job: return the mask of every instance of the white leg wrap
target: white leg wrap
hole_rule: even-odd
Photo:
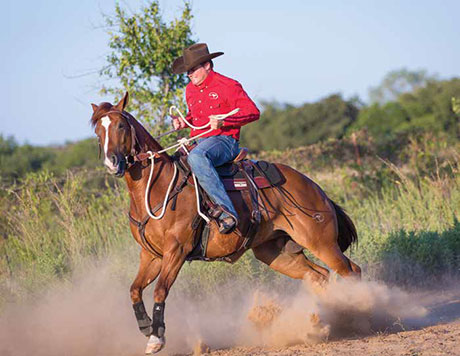
[[[147,355],[151,355],[160,351],[165,345],[165,337],[163,337],[159,338],[153,335],[151,335],[149,339],[145,350],[145,354]]]

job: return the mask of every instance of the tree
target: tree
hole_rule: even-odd
[[[369,96],[371,103],[378,103],[383,104],[387,102],[396,100],[400,95],[407,92],[411,92],[426,85],[429,82],[437,78],[433,75],[429,75],[426,70],[410,71],[404,68],[398,70],[394,70],[388,73],[383,79],[380,85],[369,88]]]
[[[396,100],[381,104],[376,103],[362,109],[359,114],[357,121],[352,125],[351,130],[366,128],[375,138],[401,132],[415,132],[419,131],[446,132],[453,136],[460,135],[459,119],[452,106],[452,97],[460,96],[460,79],[454,78],[450,80],[440,81],[432,80],[422,87],[412,91],[401,94]]]
[[[358,111],[356,98],[347,101],[343,99],[340,94],[334,94],[314,103],[307,103],[297,107],[290,105],[280,105],[276,103],[263,103],[263,108],[260,120],[246,127],[242,131],[242,138],[243,144],[254,150],[284,149],[302,146],[311,144],[330,138],[338,138],[342,137],[346,130],[356,119]]]
[[[171,70],[171,65],[174,59],[182,55],[182,50],[194,43],[191,37],[191,21],[192,17],[190,4],[185,1],[183,10],[179,17],[167,23],[162,18],[159,6],[159,0],[153,0],[145,7],[141,8],[139,12],[130,15],[116,3],[114,17],[106,16],[106,21],[109,27],[109,45],[112,50],[107,57],[108,64],[99,73],[104,77],[111,79],[112,86],[103,86],[102,94],[110,93],[119,98],[126,91],[130,91],[130,111],[139,119],[151,129],[155,127],[157,132],[163,129],[170,105],[175,105],[184,110],[185,106],[183,89],[186,83],[186,76],[173,74]]]
[[[442,81],[433,81],[427,84],[426,87],[421,88],[411,93],[406,93],[400,96],[398,100],[404,107],[411,117],[412,126],[432,131],[445,131],[452,135],[460,135],[459,119],[452,106],[452,97],[460,96],[460,78],[453,78],[453,79]]]
[[[349,131],[353,131],[365,128],[372,136],[380,138],[384,136],[392,135],[395,132],[402,131],[408,124],[410,119],[408,114],[404,109],[402,105],[397,102],[389,102],[382,105],[377,103],[371,105],[371,106],[363,108],[359,113],[358,118]]]

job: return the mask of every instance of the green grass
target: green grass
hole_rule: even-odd
[[[358,263],[362,265],[366,276],[397,284],[423,285],[446,275],[458,275],[460,266],[460,205],[459,144],[449,146],[442,140],[434,141],[424,137],[418,137],[389,157],[392,161],[380,159],[370,140],[361,151],[361,167],[355,163],[354,146],[345,141],[337,141],[286,152],[269,152],[261,154],[262,159],[286,162],[308,175],[323,187],[332,199],[344,207],[356,223],[359,235],[359,244],[347,252]],[[114,275],[133,280],[137,268],[139,248],[130,233],[127,215],[129,201],[124,182],[107,176],[101,168],[97,170],[68,172],[61,176],[54,176],[44,171],[28,175],[19,185],[4,187],[0,195],[1,222],[0,301],[22,298],[37,292],[57,280],[68,280],[75,269],[99,260],[109,261]],[[222,285],[237,280],[243,285],[263,285],[275,288],[286,282],[286,278],[274,272],[254,259],[250,251],[235,264],[193,262],[184,266],[176,283],[175,290],[188,291],[192,294],[212,292]]]

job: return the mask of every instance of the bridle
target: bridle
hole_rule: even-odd
[[[175,144],[169,147],[161,149],[160,151],[153,151],[141,152],[141,146],[136,134],[136,131],[131,121],[131,118],[123,112],[118,110],[110,110],[103,115],[116,114],[120,114],[127,122],[130,126],[131,132],[131,145],[130,154],[124,158],[127,165],[126,169],[128,169],[137,162],[141,162],[149,159],[151,160],[149,176],[144,197],[145,207],[149,217],[153,219],[158,220],[164,216],[167,203],[175,180],[178,172],[176,163],[174,166],[174,170],[173,175],[168,187],[162,207],[161,213],[157,216],[152,213],[149,206],[149,196],[148,192],[150,188],[156,159],[161,160],[161,154],[178,147],[181,147],[189,154],[185,144],[208,133],[214,129],[211,128],[194,137],[188,139],[182,138]],[[198,185],[195,175],[192,173],[195,189],[198,214],[207,222],[209,223],[209,218],[201,212]],[[200,127],[196,127],[186,121],[181,112],[175,107],[170,107],[170,114],[173,109],[176,110],[187,125],[195,129],[203,129],[210,126],[209,122],[205,125]],[[236,113],[241,109],[237,108],[226,114],[213,115],[215,119],[222,120]],[[139,146],[139,151],[135,148]]]
[[[127,165],[126,168],[127,170],[137,162],[141,162],[144,161],[152,156],[152,152],[148,153],[141,152],[141,146],[137,136],[135,128],[130,117],[123,112],[118,110],[111,110],[103,114],[108,117],[111,114],[118,114],[122,116],[126,121],[130,127],[131,139],[131,147],[128,155],[125,156],[125,160]],[[101,145],[98,137],[99,153],[99,159],[101,154]],[[153,155],[156,159],[158,155],[156,152],[154,152]]]

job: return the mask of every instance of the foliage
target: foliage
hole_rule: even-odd
[[[78,266],[85,262],[83,257],[106,255],[112,250],[125,248],[125,242],[131,239],[125,211],[120,207],[128,205],[128,198],[125,190],[120,190],[118,184],[107,183],[88,189],[88,171],[77,174],[68,173],[62,177],[56,177],[46,171],[27,175],[20,186],[13,186],[6,191],[6,195],[0,197],[0,205],[4,222],[0,231],[2,236],[1,245],[0,275],[3,280],[7,280],[9,275],[23,290],[16,290],[13,284],[9,293],[14,295],[33,290],[58,278],[65,278]],[[111,222],[122,221],[126,223],[106,223]]]
[[[330,139],[340,138],[347,134],[360,130],[366,130],[377,141],[384,143],[388,140],[396,139],[400,135],[430,131],[438,134],[447,133],[454,138],[460,136],[460,117],[454,112],[455,102],[451,98],[460,97],[460,79],[456,78],[450,80],[438,81],[428,77],[424,71],[416,72],[409,72],[404,70],[391,72],[387,77],[399,83],[396,79],[400,74],[404,80],[412,78],[411,88],[416,88],[409,92],[392,90],[399,95],[394,101],[387,101],[383,103],[375,103],[369,106],[362,105],[357,99],[344,100],[339,94],[332,95],[317,102],[304,104],[298,107],[290,105],[281,105],[277,103],[263,103],[263,109],[260,120],[245,127],[241,131],[241,143],[254,151],[293,148],[307,145]]]
[[[428,74],[426,70],[410,71],[403,67],[402,69],[394,70],[386,74],[382,81],[378,86],[370,88],[369,95],[371,103],[376,103],[385,104],[386,102],[395,100],[404,93],[414,91],[426,85],[431,81],[433,81],[436,77]]]
[[[366,128],[374,137],[383,137],[401,132],[410,132],[425,131],[446,132],[453,136],[460,136],[460,120],[453,110],[452,103],[452,97],[460,96],[460,79],[455,78],[447,81],[430,81],[425,86],[413,91],[402,94],[394,101],[388,102],[384,104],[374,104],[361,110],[356,121],[352,126],[349,131]]]
[[[452,109],[455,114],[460,115],[460,100],[458,98],[452,97]]]
[[[34,172],[38,172],[45,169],[53,173],[62,173],[71,168],[73,169],[85,167],[88,168],[93,168],[98,165],[97,148],[97,143],[94,138],[83,140],[73,143],[69,143],[63,146],[49,147],[32,146],[28,144],[20,145],[11,137],[6,139],[0,135],[0,169],[1,183],[5,183],[9,184],[23,178],[29,173]]]
[[[38,170],[42,169],[45,163],[54,159],[55,154],[51,148],[47,147],[34,147],[28,144],[20,145],[11,137],[6,139],[0,135],[0,172],[1,180],[9,182],[23,176],[28,172],[38,171]]]
[[[280,149],[284,149],[306,145],[330,138],[340,138],[351,123],[353,123],[358,114],[358,109],[353,100],[345,101],[340,94],[334,94],[314,103],[308,103],[299,107],[291,106],[280,106],[275,104],[265,103],[264,108],[259,121],[245,127],[242,131],[242,142],[251,149],[257,151],[261,150]]]
[[[347,138],[282,152],[278,151],[262,153],[257,157],[273,161],[281,159],[305,173],[325,189],[330,197],[345,208],[357,225],[360,238],[359,244],[348,252],[363,267],[366,278],[375,278],[394,283],[425,284],[445,274],[458,274],[460,266],[460,230],[458,221],[460,213],[460,146],[458,141],[447,141],[448,137],[418,136],[405,136],[382,145],[361,133],[357,138],[360,143],[361,166],[357,165],[353,143]],[[139,248],[131,236],[127,217],[128,195],[123,182],[104,175],[102,170],[83,170],[58,176],[45,171],[28,174],[21,182],[6,189],[0,197],[0,233],[2,237],[0,244],[0,298],[19,298],[59,279],[67,279],[78,266],[85,268],[91,259],[107,258],[117,274],[130,279],[134,277],[138,261]],[[233,266],[222,263],[194,263],[185,265],[174,288],[198,296],[218,289],[224,284],[239,280],[244,285],[263,285],[277,288],[288,280],[255,260],[251,252]],[[377,154],[387,158],[378,159]]]
[[[156,128],[158,132],[164,129],[165,120],[170,106],[175,105],[184,110],[183,95],[183,88],[186,83],[186,75],[174,75],[171,70],[171,65],[174,59],[182,55],[182,50],[193,43],[191,36],[191,21],[192,17],[190,4],[185,1],[183,11],[179,16],[168,23],[162,18],[158,0],[152,0],[137,13],[129,14],[117,3],[115,7],[115,13],[113,17],[106,16],[106,22],[110,29],[108,33],[110,37],[109,44],[111,51],[107,58],[108,64],[101,71],[102,76],[116,80],[116,85],[103,87],[102,94],[110,93],[121,97],[125,91],[130,91],[130,111],[144,123]]]
[[[374,136],[385,136],[402,131],[408,126],[409,121],[409,117],[408,115],[400,103],[396,102],[389,102],[382,105],[378,104],[374,104],[369,107],[364,108],[359,114],[358,118],[352,128],[359,129],[365,128]]]

